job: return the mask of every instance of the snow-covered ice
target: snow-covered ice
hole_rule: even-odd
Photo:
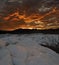
[[[47,42],[49,46],[50,45],[55,46],[53,45],[58,44],[59,40],[59,35],[56,35],[52,34],[54,35],[49,34],[51,35],[47,34],[1,34],[0,37],[0,65],[59,65],[59,54],[58,54],[52,50],[48,48],[42,46],[39,44],[47,44]]]

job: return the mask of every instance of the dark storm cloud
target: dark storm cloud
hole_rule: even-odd
[[[59,5],[59,1],[57,0],[23,0],[23,3],[25,7],[28,7],[29,12],[31,10],[35,12],[36,10],[37,12],[37,10],[42,8],[43,5],[44,8],[43,9],[49,8],[58,7]],[[42,11],[43,11],[43,10],[42,9]]]
[[[24,4],[28,5],[29,6],[37,6],[39,4],[40,0],[24,0]]]
[[[42,10],[42,12],[44,12],[47,11],[47,8],[52,8],[55,7],[55,6],[58,7],[59,6],[59,0],[0,0],[0,12],[6,6],[6,9],[5,10],[7,10],[10,9],[10,11],[13,10],[13,9],[16,10],[18,7],[20,11],[24,10],[23,11],[26,10],[26,13],[31,13],[32,12],[32,13],[34,12],[34,13],[39,11],[40,12]],[[7,5],[6,2],[10,2]],[[23,9],[21,10],[21,9]],[[10,7],[9,6],[10,6]],[[40,10],[41,9],[41,10]],[[45,9],[46,9],[46,10]],[[40,11],[39,10],[40,10]]]
[[[0,10],[1,12],[4,7],[6,2],[6,1],[7,0],[0,0]]]

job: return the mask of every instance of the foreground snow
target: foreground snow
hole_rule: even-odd
[[[59,54],[55,53],[55,52],[48,48],[42,47],[44,46],[40,46],[40,44],[47,44],[48,42],[49,45],[53,45],[58,44],[59,40],[59,35],[55,35],[41,34],[22,34],[24,35],[18,34],[13,34],[15,35],[11,34],[1,34],[0,37],[0,65],[59,65]]]

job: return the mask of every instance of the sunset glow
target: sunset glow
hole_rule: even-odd
[[[39,30],[43,30],[43,29],[56,29],[56,28],[59,28],[59,19],[58,18],[59,17],[59,9],[57,7],[53,7],[51,10],[44,13],[40,13],[40,11],[38,11],[38,9],[31,13],[30,8],[29,8],[29,13],[28,13],[28,10],[26,9],[26,6],[24,10],[22,9],[23,11],[20,11],[21,10],[16,7],[17,9],[15,11],[13,10],[14,11],[9,13],[9,14],[6,14],[6,16],[4,15],[4,16],[0,15],[0,20],[2,21],[0,22],[0,30],[8,30],[8,31],[11,31],[11,30],[16,30],[16,29],[39,29]],[[10,6],[8,8],[13,6]],[[45,8],[47,10],[47,8]],[[6,12],[7,12],[7,9]],[[23,12],[21,13],[21,12]],[[10,10],[10,9],[9,9]],[[33,11],[33,10],[32,10]],[[45,11],[45,10],[44,10]],[[30,14],[29,13],[30,13]],[[56,20],[55,20],[56,19]],[[56,25],[55,25],[56,24]]]

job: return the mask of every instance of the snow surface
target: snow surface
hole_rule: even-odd
[[[39,34],[1,34],[0,37],[0,65],[59,65],[59,54],[58,54],[52,50],[48,48],[42,46],[39,44],[45,44],[51,45],[55,46],[53,45],[58,44],[59,40],[59,35],[56,35],[52,34],[54,35],[50,34],[41,34],[37,33]]]

